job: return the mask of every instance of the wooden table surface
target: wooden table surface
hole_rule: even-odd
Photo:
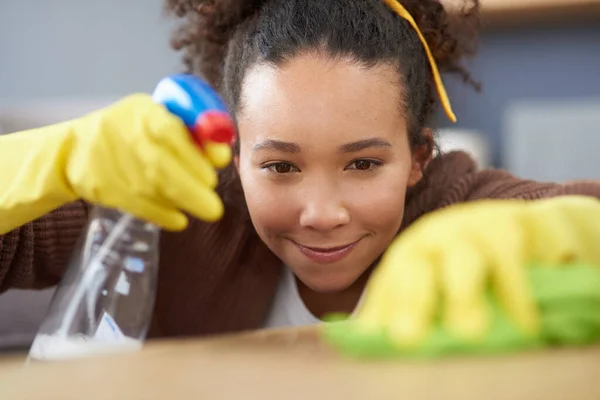
[[[0,360],[0,399],[21,400],[68,400],[125,399],[129,400],[180,399],[238,399],[245,398],[272,399],[403,399],[418,400],[422,399],[467,400],[473,399],[574,400],[600,399],[600,347],[544,352],[489,358],[448,359],[440,361],[386,362],[360,362],[339,357],[318,341],[314,329],[269,331],[210,339],[149,342],[141,352],[76,361],[24,365],[22,357]]]

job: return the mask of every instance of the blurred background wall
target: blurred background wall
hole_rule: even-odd
[[[600,179],[600,160],[597,156],[600,146],[600,19],[574,6],[569,14],[560,14],[552,20],[538,19],[534,24],[527,18],[499,17],[483,31],[480,53],[469,65],[474,77],[483,83],[483,93],[476,93],[451,79],[445,78],[459,123],[451,127],[442,115],[438,118],[443,149],[460,148],[470,150],[482,166],[503,167],[525,178],[562,181],[579,178]],[[102,106],[124,95],[137,91],[149,92],[163,75],[179,71],[179,56],[169,48],[169,34],[172,24],[162,14],[162,0],[0,0],[0,131],[7,133],[42,125],[73,117]],[[52,290],[39,293],[11,292],[0,297],[0,348],[27,345],[38,325]],[[512,0],[486,0],[497,5],[528,3]],[[593,0],[569,0],[574,4],[593,3]]]
[[[179,55],[170,49],[168,40],[173,21],[165,17],[162,10],[162,0],[94,1],[62,0],[1,0],[0,5],[0,110],[4,115],[0,130],[13,131],[32,123],[69,117],[135,91],[150,91],[161,76],[179,70]],[[444,118],[439,118],[440,128],[475,131],[488,147],[481,159],[483,164],[512,169],[515,173],[538,179],[568,179],[578,176],[589,178],[591,173],[575,168],[572,172],[554,175],[534,173],[508,155],[512,134],[533,131],[545,136],[522,140],[536,142],[543,138],[558,140],[562,147],[576,141],[579,133],[573,131],[572,121],[584,120],[582,130],[589,131],[597,128],[599,121],[583,113],[559,116],[549,126],[541,124],[539,115],[547,115],[546,111],[577,103],[592,110],[600,106],[600,18],[589,18],[584,22],[574,13],[561,19],[514,22],[514,16],[496,18],[482,34],[481,53],[469,64],[474,77],[483,83],[483,93],[476,93],[450,78],[446,78],[454,108],[459,120],[458,124],[449,127]],[[504,0],[487,0],[496,7]],[[523,149],[517,154],[530,153],[530,149]],[[579,4],[592,2],[577,0]]]
[[[506,168],[524,177],[542,180],[562,180],[580,178],[600,178],[600,161],[595,160],[600,144],[600,22],[567,20],[559,23],[527,23],[491,28],[483,31],[480,54],[469,64],[473,76],[482,83],[482,93],[477,93],[453,79],[446,79],[458,122],[454,128],[474,129],[486,138],[490,148],[491,163],[495,166]],[[439,116],[440,127],[450,127],[445,119]],[[531,159],[513,158],[514,153]],[[586,163],[586,158],[594,158],[593,163]]]
[[[0,101],[8,101],[62,97],[110,97],[123,95],[136,91],[151,91],[158,79],[178,68],[178,57],[168,46],[170,26],[162,11],[162,0],[105,0],[101,1],[79,0],[0,0]]]

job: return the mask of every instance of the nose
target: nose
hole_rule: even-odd
[[[350,223],[350,213],[338,196],[321,192],[317,193],[311,191],[300,215],[300,225],[305,228],[309,228],[323,232],[330,231]]]

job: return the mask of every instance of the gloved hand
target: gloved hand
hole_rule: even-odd
[[[180,230],[186,227],[187,219],[183,211],[208,222],[219,220],[223,212],[222,202],[214,190],[217,184],[216,168],[224,167],[231,161],[231,151],[227,144],[206,143],[201,151],[193,142],[184,124],[164,107],[153,102],[151,96],[144,94],[134,94],[106,108],[75,120],[37,129],[0,136],[0,235],[37,218],[64,204],[78,199],[122,210],[169,230]]]
[[[563,264],[600,266],[600,200],[581,196],[566,196],[530,202],[514,200],[493,200],[462,204],[427,215],[408,229],[391,244],[367,286],[365,300],[354,321],[354,327],[364,333],[382,331],[400,348],[410,348],[419,344],[425,339],[435,323],[439,323],[454,336],[468,341],[482,339],[490,326],[489,287],[509,318],[527,335],[535,335],[540,328],[539,315],[527,280],[526,267],[533,264],[548,266],[552,268],[570,268]]]

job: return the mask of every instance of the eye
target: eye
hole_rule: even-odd
[[[364,159],[360,159],[352,162],[352,163],[346,168],[351,170],[366,171],[371,171],[382,165],[383,164],[379,161]]]
[[[271,172],[278,174],[287,174],[300,171],[296,168],[296,167],[289,163],[283,162],[275,162],[277,163],[272,163],[264,166],[263,169],[267,169]]]
[[[366,170],[370,169],[371,165],[371,162],[368,160],[356,160],[358,161],[354,162],[355,169],[360,170]]]

